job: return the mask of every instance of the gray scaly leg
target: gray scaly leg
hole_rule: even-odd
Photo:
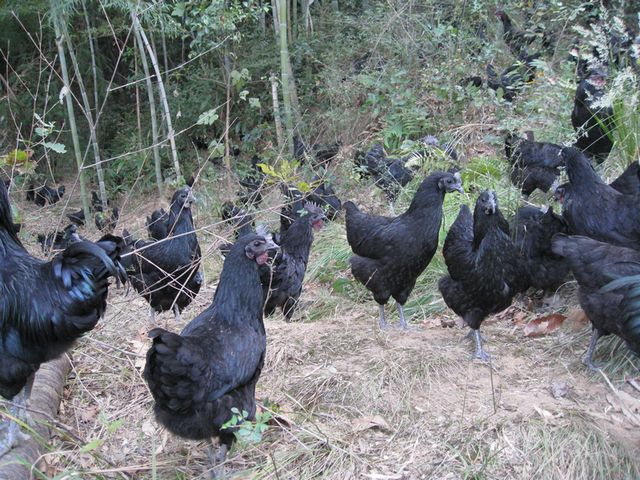
[[[382,330],[387,329],[388,326],[385,317],[384,309],[384,305],[379,305],[379,328]]]
[[[593,371],[598,371],[601,367],[597,364],[593,362],[593,355],[595,351],[598,340],[600,335],[597,329],[593,329],[589,347],[586,353],[582,359],[583,364]]]
[[[179,308],[177,304],[174,304],[173,309],[175,315],[176,323],[180,324],[181,317]]]
[[[220,465],[225,461],[228,450],[228,446],[225,444],[221,444],[216,448],[212,440],[210,445],[208,448],[208,456],[211,466],[210,478],[214,480],[224,477],[224,466]]]
[[[408,329],[408,325],[405,319],[403,308],[402,304],[397,303],[397,309],[399,314],[400,320],[400,328],[406,330]]]
[[[484,351],[482,345],[482,341],[479,329],[473,330],[475,339],[476,349],[474,357],[483,361],[488,361],[490,358],[489,354]]]
[[[19,424],[15,421],[6,417],[0,424],[0,457],[4,456],[8,452],[22,441],[29,437],[21,432]],[[28,420],[25,408],[29,397],[32,380],[12,399],[12,404],[8,410],[11,416],[24,421]]]

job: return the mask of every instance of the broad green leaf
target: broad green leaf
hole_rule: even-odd
[[[261,109],[261,104],[259,99],[254,97],[250,97],[249,100],[249,104],[251,108]]]
[[[195,123],[198,125],[212,125],[219,117],[219,116],[216,112],[217,109],[212,109],[200,114],[200,115],[197,122]]]
[[[80,452],[86,453],[95,450],[101,446],[103,442],[101,439],[94,439],[83,446],[80,450]]]
[[[58,143],[47,142],[43,142],[43,146],[56,152],[61,154],[66,153],[66,148],[64,144]]]

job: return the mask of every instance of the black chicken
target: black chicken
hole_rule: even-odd
[[[539,58],[539,54],[528,56],[523,56],[516,62],[502,71],[499,77],[493,65],[488,63],[486,67],[487,77],[487,86],[496,92],[502,88],[503,97],[506,101],[511,102],[515,99],[516,95],[520,92],[525,84],[531,82],[535,77],[536,67],[533,61]]]
[[[239,197],[240,201],[247,206],[258,206],[263,202],[262,189],[265,183],[266,176],[258,165],[264,162],[260,157],[254,155],[251,161],[251,169],[248,174],[247,174],[239,180],[240,185],[243,187],[244,191]]]
[[[373,294],[375,300],[379,305],[379,328],[386,328],[384,307],[391,296],[396,300],[402,328],[407,328],[407,323],[404,317],[403,307],[415,285],[417,278],[429,264],[438,247],[438,235],[442,219],[442,210],[445,193],[455,191],[463,192],[460,173],[452,173],[436,172],[427,177],[420,185],[407,211],[395,218],[371,215],[360,212],[353,202],[345,202],[347,239],[354,254],[350,260],[353,275]]]
[[[526,263],[531,287],[548,292],[553,292],[562,284],[569,272],[569,266],[565,259],[553,253],[551,246],[551,240],[556,233],[567,233],[568,228],[564,219],[554,213],[552,208],[542,209],[526,206],[518,209],[512,223],[511,231],[515,234],[514,242],[517,250]]]
[[[331,184],[317,177],[315,177],[312,183],[313,188],[308,192],[302,192],[294,185],[281,184],[281,192],[287,197],[288,201],[281,209],[280,216],[280,235],[282,235],[300,215],[306,202],[310,202],[320,207],[324,210],[327,219],[334,220],[338,215],[342,206],[340,199],[336,196],[335,192]]]
[[[181,311],[189,305],[198,293],[203,283],[203,278],[200,271],[201,251],[194,228],[190,209],[194,199],[190,187],[185,187],[175,192],[171,204],[168,223],[170,227],[167,237],[161,241],[149,242],[129,240],[130,245],[135,244],[136,251],[131,254],[134,258],[126,258],[126,264],[131,282],[137,292],[145,298],[151,307],[151,319],[155,324],[155,313],[173,310],[177,320],[179,321]]]
[[[94,217],[94,222],[97,229],[104,232],[107,231],[111,232],[116,228],[119,217],[119,210],[118,206],[111,209],[111,214],[108,216],[101,211],[97,212]]]
[[[639,195],[624,195],[605,183],[594,170],[588,158],[578,149],[571,147],[562,149],[562,155],[564,159],[569,180],[569,186],[562,189],[562,214],[567,222],[571,234],[588,236],[597,240],[617,245],[636,249],[640,249],[640,212],[638,208]]]
[[[248,213],[246,209],[239,207],[229,200],[222,205],[221,214],[222,220],[231,226],[233,230],[235,240],[246,235],[253,234],[254,223],[253,216]],[[232,247],[234,243],[222,243],[218,248],[222,255],[226,256]]]
[[[314,238],[313,231],[322,229],[326,218],[322,208],[310,202],[306,202],[302,212],[285,232],[281,232],[279,243],[281,251],[273,258],[272,269],[261,267],[260,271],[261,281],[264,289],[265,307],[265,315],[269,316],[279,307],[289,322],[294,314],[297,302],[301,294],[302,287],[312,243]]]
[[[41,364],[57,357],[70,348],[76,339],[92,329],[104,314],[110,276],[115,277],[117,282],[126,282],[126,276],[119,262],[120,249],[124,246],[121,237],[106,236],[96,243],[83,241],[72,244],[48,263],[30,256],[19,240],[13,227],[10,204],[4,182],[0,184],[0,279],[0,395],[15,404],[10,407],[12,415],[25,420],[24,408],[29,397],[34,375]],[[18,438],[19,428],[15,422],[5,422],[0,432],[0,456],[10,450]]]
[[[590,156],[598,163],[602,163],[608,156],[613,146],[613,142],[610,135],[614,125],[612,120],[613,112],[611,107],[597,107],[596,102],[601,99],[604,94],[604,86],[606,79],[606,75],[602,70],[595,69],[589,71],[586,77],[581,80],[576,91],[571,119],[574,130],[579,133],[575,146]]]
[[[247,419],[252,420],[256,413],[255,388],[263,366],[266,347],[266,335],[263,322],[263,300],[258,268],[268,260],[267,250],[275,245],[259,236],[249,235],[238,239],[226,258],[212,304],[186,326],[180,335],[158,328],[152,330],[149,335],[153,340],[153,346],[149,349],[143,375],[155,400],[154,409],[157,421],[178,436],[196,440],[218,437],[220,444],[218,461],[222,461],[234,440],[233,428],[222,428],[232,417],[232,408],[247,412]]]
[[[638,161],[634,161],[624,170],[622,174],[611,183],[609,185],[616,190],[626,195],[635,195],[640,194],[640,164]]]
[[[553,252],[566,258],[578,283],[578,296],[580,304],[592,324],[593,331],[591,341],[587,352],[583,359],[583,363],[593,370],[600,368],[593,363],[593,355],[599,338],[612,333],[622,337],[636,354],[640,354],[640,334],[638,319],[630,319],[625,314],[629,306],[624,303],[625,296],[638,295],[630,287],[621,285],[609,291],[601,290],[611,281],[621,276],[640,274],[640,251],[612,245],[581,236],[556,235],[553,240]]]
[[[499,210],[496,194],[490,191],[485,191],[478,197],[472,218],[470,210],[465,204],[461,207],[458,216],[448,232],[443,249],[443,253],[449,274],[440,280],[439,289],[446,304],[472,329],[476,346],[475,357],[482,360],[488,360],[489,356],[483,349],[479,330],[482,322],[488,315],[500,312],[511,305],[514,295],[527,289],[529,284],[526,265],[510,238],[508,224]]]
[[[294,154],[294,158],[303,164],[307,158],[310,158],[313,166],[317,168],[320,167],[326,168],[337,156],[342,145],[342,142],[338,141],[332,144],[316,144],[312,146],[311,151],[306,147],[304,143],[298,135],[294,135],[293,138]]]
[[[77,226],[84,226],[85,224],[85,214],[83,209],[78,210],[78,211],[70,213],[66,215],[70,222],[76,225]]]
[[[162,207],[160,209],[153,211],[151,215],[146,217],[146,225],[149,237],[155,240],[161,240],[167,237],[169,228],[168,225],[169,215]]]
[[[72,244],[82,240],[77,233],[77,226],[74,224],[69,224],[61,231],[52,232],[45,234],[38,234],[37,239],[41,246],[42,251],[45,253],[52,251],[63,250]]]
[[[525,54],[527,48],[537,37],[535,34],[518,29],[512,22],[509,16],[502,10],[498,10],[495,14],[496,16],[501,22],[503,26],[503,39],[513,55],[518,56]]]
[[[564,164],[561,154],[562,146],[545,142],[538,142],[518,137],[512,133],[508,133],[505,138],[505,153],[511,165],[510,179],[515,186],[520,187],[523,195],[527,198],[536,188],[544,192],[548,192],[560,174],[560,168]]]
[[[394,202],[401,188],[405,186],[412,180],[414,175],[412,171],[405,166],[406,161],[413,155],[401,158],[387,158],[382,145],[376,144],[370,150],[364,157],[357,155],[355,159],[356,164],[362,177],[370,176],[374,178],[374,184],[382,190],[389,201]]]
[[[44,184],[40,189],[36,190],[35,191],[33,202],[40,206],[51,205],[57,203],[63,196],[66,190],[66,186],[62,185],[55,189]]]

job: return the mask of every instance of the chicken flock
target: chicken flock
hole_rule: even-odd
[[[0,183],[0,395],[11,402],[11,418],[28,420],[25,409],[35,373],[41,365],[70,349],[76,339],[93,329],[105,312],[111,277],[116,286],[128,282],[148,302],[153,327],[143,375],[153,398],[156,420],[179,437],[199,440],[217,438],[220,444],[211,461],[219,465],[234,441],[234,427],[228,427],[234,411],[244,412],[246,420],[254,419],[256,408],[255,390],[266,357],[265,317],[278,310],[291,322],[298,307],[315,232],[344,213],[347,241],[354,255],[349,260],[353,277],[370,291],[379,308],[379,329],[389,328],[384,307],[392,297],[396,302],[402,330],[410,328],[403,308],[421,275],[438,251],[445,195],[465,192],[457,153],[453,146],[425,136],[416,152],[404,158],[389,158],[380,143],[355,154],[354,163],[361,178],[370,178],[391,203],[420,170],[420,159],[436,154],[452,165],[448,171],[432,172],[423,179],[405,213],[388,217],[366,213],[352,201],[340,202],[331,184],[318,174],[304,192],[294,185],[280,185],[284,199],[278,232],[256,222],[251,209],[261,205],[266,179],[257,156],[252,159],[250,172],[241,179],[238,202],[225,202],[221,219],[234,230],[234,241],[218,247],[225,260],[211,304],[178,333],[156,326],[156,314],[171,311],[177,320],[203,287],[202,254],[191,210],[195,201],[193,181],[174,193],[167,212],[161,208],[147,217],[148,240],[135,239],[125,228],[121,237],[108,233],[94,243],[79,236],[77,228],[85,224],[84,210],[67,215],[72,223],[59,232],[38,235],[43,251],[59,251],[49,262],[28,254],[17,234],[20,226],[13,222],[7,182]],[[473,206],[463,204],[446,235],[442,251],[448,273],[437,284],[443,300],[469,327],[477,360],[489,360],[480,331],[483,320],[509,307],[517,295],[531,290],[554,293],[572,274],[578,285],[578,301],[592,323],[593,336],[583,361],[590,369],[600,368],[592,361],[598,339],[611,333],[621,337],[635,354],[640,354],[640,174],[636,161],[611,184],[604,183],[591,164],[605,162],[614,144],[605,130],[613,128],[609,109],[594,106],[607,75],[600,70],[582,66],[571,119],[578,138],[574,146],[561,146],[506,132],[503,149],[511,170],[510,179],[526,200],[536,190],[551,193],[562,209],[559,215],[550,207],[521,206],[509,220],[503,214],[495,191],[480,191]],[[504,27],[504,39],[519,65],[499,78],[490,64],[489,88],[504,89],[507,101],[515,100],[514,71],[519,75],[518,85],[527,82],[539,54],[531,55],[526,50],[537,37],[515,30],[505,11],[496,13]],[[309,162],[316,172],[323,172],[340,153],[340,143],[308,149],[296,135],[293,150],[300,163]],[[113,207],[108,214],[94,191],[91,210],[98,230],[112,232],[119,222],[119,208]],[[66,187],[28,186],[27,199],[43,207],[61,200]],[[23,434],[14,419],[0,423],[0,456],[11,450]],[[561,173],[565,171],[568,181],[560,185]]]

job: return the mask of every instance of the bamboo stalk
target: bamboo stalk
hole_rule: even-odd
[[[140,23],[136,11],[132,10],[131,14],[133,22],[136,24],[137,31],[147,51],[156,75],[159,94],[164,113],[167,130],[167,134],[170,144],[174,167],[177,177],[181,177],[181,172],[174,135],[169,106],[164,85],[157,61],[157,59],[142,27]]]
[[[277,78],[274,72],[271,72],[270,77],[272,96],[273,107],[275,126],[276,130],[276,134],[279,150],[282,150],[284,147],[284,136],[280,112],[279,100],[278,95],[278,86]]]
[[[106,212],[107,204],[107,200],[106,189],[104,179],[104,174],[100,157],[100,151],[97,139],[96,130],[96,124],[91,109],[91,107],[79,66],[78,62],[65,25],[64,26],[64,36],[71,61],[74,69],[76,80],[78,84],[84,108],[83,111],[89,127],[90,133],[90,141],[94,156],[94,160],[99,186],[100,199],[104,211]]]
[[[63,78],[63,84],[67,92],[65,96],[65,101],[76,161],[77,168],[80,182],[80,192],[85,218],[90,218],[89,203],[87,195],[86,176],[83,167],[83,163],[73,104],[69,78],[64,47],[64,39],[60,25],[63,23],[59,17],[59,11],[56,9],[55,0],[50,0],[50,3],[56,39],[56,44],[59,56],[61,73]]]
[[[290,90],[289,60],[289,56],[287,40],[287,0],[279,0],[279,20],[280,42],[281,72],[284,110],[286,137],[285,145],[287,153],[292,157],[293,155],[293,145],[292,141],[293,135],[293,123]]]
[[[151,81],[150,73],[145,51],[142,40],[137,27],[137,22],[133,21],[133,28],[135,39],[140,54],[141,62],[146,83],[148,95],[151,125],[152,135],[152,148],[154,159],[156,182],[159,194],[161,197],[163,192],[163,184],[161,164],[161,160],[159,150],[159,144],[155,98],[153,91],[153,85]]]

